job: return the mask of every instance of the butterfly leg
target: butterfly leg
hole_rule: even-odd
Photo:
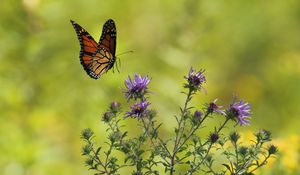
[[[115,58],[118,59],[117,61],[116,59],[116,69],[118,72],[119,73],[120,73],[119,69],[119,65],[120,61],[118,64],[118,62],[119,58]]]
[[[120,58],[116,58],[118,59],[117,62],[119,62],[120,67],[121,69],[121,62]]]

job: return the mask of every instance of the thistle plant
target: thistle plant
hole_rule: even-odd
[[[240,127],[250,125],[251,114],[251,107],[249,103],[234,97],[232,101],[228,107],[224,107],[218,104],[217,100],[204,104],[202,109],[191,106],[191,101],[198,93],[202,92],[206,93],[204,86],[206,82],[205,71],[202,69],[198,71],[191,68],[187,76],[184,76],[185,81],[183,94],[186,96],[184,103],[175,116],[176,125],[172,134],[166,138],[162,136],[160,127],[165,124],[159,122],[159,116],[157,112],[151,108],[150,97],[148,86],[151,81],[148,76],[142,76],[137,74],[132,78],[129,76],[125,81],[125,88],[124,93],[127,100],[125,111],[121,110],[121,104],[117,102],[111,102],[109,109],[102,115],[102,120],[107,126],[107,136],[106,147],[96,145],[94,133],[91,129],[86,129],[82,131],[81,137],[85,142],[81,153],[86,157],[85,164],[96,174],[119,175],[122,168],[129,167],[132,171],[132,175],[168,174],[171,175],[179,174],[188,175],[196,174],[231,175],[249,175],[253,174],[260,168],[266,164],[268,160],[277,153],[277,147],[271,144],[271,132],[262,129],[255,133],[255,140],[251,140],[251,144],[246,145],[241,140],[241,136],[236,130]],[[124,126],[124,120],[137,120],[140,131],[133,137],[128,137],[128,132]],[[209,119],[222,119],[221,123],[214,126],[207,124]],[[203,131],[204,127],[211,128],[209,134]],[[203,137],[204,134],[208,135]]]

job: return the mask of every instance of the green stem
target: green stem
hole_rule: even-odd
[[[97,152],[93,149],[95,148],[92,148],[92,151],[94,154],[93,158],[94,157],[93,159],[96,160],[97,163],[98,161],[98,165],[99,163],[104,170],[104,171],[107,175],[111,174],[110,173],[107,169],[106,165],[104,164],[103,163],[100,159],[96,153]],[[88,143],[88,144],[92,144],[89,140]]]
[[[198,129],[204,121],[209,114],[210,113],[207,113],[195,128],[191,130],[186,138],[178,148],[179,151],[183,145],[184,147],[184,145],[190,138]]]
[[[236,157],[236,163],[238,166],[239,161],[238,160],[238,152],[237,143],[235,141],[234,145]]]
[[[197,166],[196,166],[189,170],[189,171],[185,174],[190,175],[197,170],[206,159],[212,147],[213,143],[210,143],[206,153],[204,157],[202,158],[201,162],[198,163]],[[226,119],[222,125],[220,126],[216,132],[218,135],[220,132],[225,126],[230,119],[228,118],[226,118]],[[208,141],[207,141],[202,145],[205,145],[210,142]]]
[[[153,139],[151,135],[150,135],[148,131],[149,131],[149,127],[151,126],[151,129],[154,129],[152,125],[150,124],[147,126],[145,121],[143,117],[141,120],[142,120],[143,126],[145,130],[145,134],[150,138],[150,141],[153,146],[156,146],[156,144]],[[162,140],[162,138],[161,140],[158,136],[159,144],[169,153],[167,154],[171,155],[168,149],[164,144]],[[163,158],[166,163],[169,164],[169,162],[164,158]]]
[[[184,107],[181,111],[181,116],[178,123],[178,132],[177,130],[174,144],[173,153],[171,157],[170,164],[171,166],[170,171],[170,175],[173,175],[175,163],[175,157],[178,150],[178,146],[179,146],[184,130],[185,124],[184,116],[185,117],[187,110],[187,106],[189,101],[190,101],[192,94],[193,91],[190,88],[185,101]],[[182,121],[184,125],[182,127]]]
[[[106,168],[108,164],[108,160],[113,148],[114,143],[112,142],[111,141],[110,147],[106,154],[105,162],[105,166]]]
[[[262,166],[266,164],[267,161],[270,157],[270,155],[269,155],[266,157],[265,158],[262,162],[263,163],[261,163],[255,168],[251,171],[248,173],[252,173]]]
[[[211,164],[210,166],[207,162],[206,165],[210,171],[213,175],[217,175],[217,173],[212,169]]]

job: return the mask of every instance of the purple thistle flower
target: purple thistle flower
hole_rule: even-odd
[[[196,110],[194,113],[194,118],[198,120],[201,120],[203,113],[200,111]]]
[[[149,84],[150,80],[148,77],[149,76],[144,76],[144,77],[140,75],[136,74],[135,74],[133,79],[132,80],[130,76],[127,77],[129,78],[125,80],[125,85],[127,89],[125,93],[125,95],[128,100],[132,99],[132,98],[136,100],[138,98],[139,98],[143,99],[144,95],[148,92],[147,89],[147,85]]]
[[[202,117],[203,113],[201,111],[197,110],[194,112],[194,114],[192,120],[191,120],[194,125],[196,126],[196,125],[200,124]]]
[[[226,113],[228,117],[233,119],[238,122],[236,123],[241,125],[239,126],[245,125],[249,125],[250,121],[248,120],[250,117],[250,104],[248,102],[244,103],[243,100],[239,100],[241,101],[235,103],[235,102],[232,103],[227,110]]]
[[[130,107],[131,109],[132,110],[125,113],[127,114],[124,118],[130,117],[134,117],[138,118],[138,119],[142,117],[146,114],[150,112],[147,109],[147,108],[150,104],[150,103],[146,101],[142,101],[140,102],[135,103]]]
[[[204,71],[205,70],[201,69],[198,71],[194,70],[193,67],[191,67],[187,78],[185,75],[184,78],[188,80],[188,84],[185,85],[185,87],[187,87],[193,90],[203,89],[205,92],[205,90],[202,86],[202,84],[206,82],[206,77],[203,75]]]
[[[218,99],[215,99],[215,100],[207,105],[207,113],[213,114],[211,113],[217,113],[225,115],[225,114],[224,110],[220,109],[224,106],[218,106],[216,103]]]

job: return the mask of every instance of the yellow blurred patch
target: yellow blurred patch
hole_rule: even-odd
[[[280,160],[281,158],[281,162],[285,168],[286,167],[289,170],[294,170],[298,168],[300,159],[299,158],[300,140],[299,136],[297,135],[291,135],[285,138],[274,139],[274,145],[278,146],[279,151],[281,155]]]
[[[246,131],[245,131],[241,133],[240,132],[241,138],[240,137],[239,142],[243,143],[243,145],[248,146],[251,144],[253,144],[256,139],[255,134],[254,136],[253,131],[249,130],[248,130]]]
[[[265,169],[270,169],[275,166],[279,164],[276,163],[278,160],[279,162],[283,168],[290,172],[294,171],[298,168],[300,160],[299,149],[300,151],[300,137],[297,135],[293,134],[283,138],[278,138],[273,140],[272,143],[273,144],[278,147],[279,153],[280,154],[275,157],[269,159]],[[256,139],[252,131],[250,130],[249,130],[239,134],[241,134],[240,142],[247,146],[251,144],[250,140],[254,140]],[[264,168],[260,169],[255,172],[261,172]]]
[[[22,1],[24,6],[25,6],[26,9],[31,10],[35,9],[39,4],[40,2],[40,0],[24,0]]]

